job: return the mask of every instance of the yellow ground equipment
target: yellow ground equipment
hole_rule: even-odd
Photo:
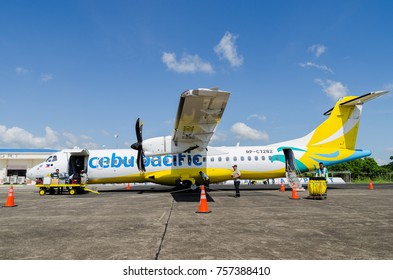
[[[327,197],[327,188],[326,179],[323,177],[311,177],[309,180],[308,185],[309,197],[307,198],[316,199],[326,199]]]
[[[79,194],[87,192],[92,192],[98,194],[100,194],[96,191],[88,188],[86,183],[70,183],[68,184],[64,182],[59,183],[59,180],[56,178],[48,178],[41,184],[36,184],[36,187],[40,188],[39,189],[39,193],[40,195],[51,194],[56,194],[54,193],[60,194],[67,193],[71,195]]]

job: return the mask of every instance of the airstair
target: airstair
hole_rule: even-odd
[[[285,157],[286,169],[286,176],[288,183],[291,188],[295,187],[297,191],[305,191],[305,190],[302,186],[300,177],[301,178],[302,176],[300,171],[297,167],[294,155],[292,150],[288,148],[289,149],[283,149]]]

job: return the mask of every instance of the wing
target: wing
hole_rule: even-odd
[[[176,119],[174,131],[172,135],[172,139],[175,145],[181,147],[185,147],[185,153],[194,149],[202,150],[206,148],[213,135],[216,128],[223,114],[230,94],[229,92],[221,91],[216,88],[210,89],[201,88],[196,90],[189,90],[182,93],[181,96]]]

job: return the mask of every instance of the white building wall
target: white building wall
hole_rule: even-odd
[[[11,151],[11,152],[0,152],[0,184],[4,184],[7,180],[7,175],[8,170],[27,170],[40,163],[44,161],[54,152],[53,150],[46,152],[43,149],[42,152],[18,152],[15,148],[15,152]],[[30,183],[28,179],[26,183]]]

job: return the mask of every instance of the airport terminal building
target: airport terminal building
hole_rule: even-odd
[[[49,155],[59,150],[47,149],[14,149],[0,148],[0,184],[27,184],[31,182],[26,177],[26,171],[34,166],[47,159]]]

